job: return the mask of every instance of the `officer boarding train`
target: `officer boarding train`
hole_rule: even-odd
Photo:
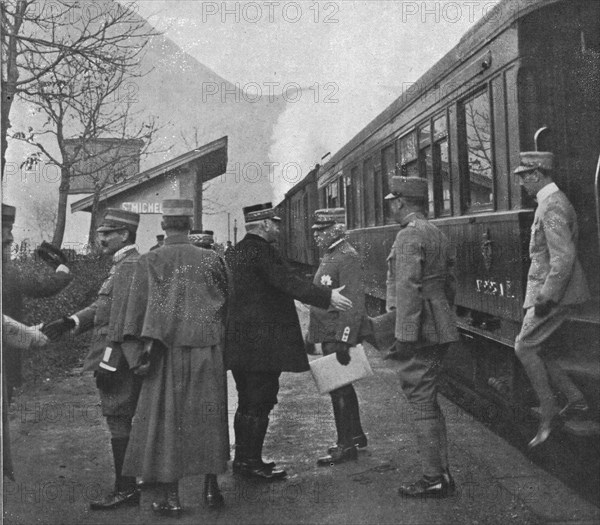
[[[598,159],[600,152],[600,3],[592,0],[503,0],[465,35],[457,45],[324,164],[315,168],[287,194],[278,211],[284,220],[284,252],[308,272],[319,264],[309,224],[316,208],[345,206],[350,241],[362,254],[370,315],[385,311],[386,260],[399,228],[384,200],[393,174],[428,178],[429,186],[429,216],[456,247],[458,291],[456,302],[462,341],[449,355],[447,390],[455,400],[476,398],[508,411],[537,404],[514,352],[514,340],[519,331],[523,315],[522,307],[529,264],[528,244],[535,203],[526,196],[513,172],[519,162],[519,151],[533,151],[536,131],[539,150],[554,152],[557,165],[553,177],[577,210],[580,230],[579,253],[594,299],[573,314],[553,343],[561,353],[561,362],[585,393],[597,423],[600,400],[599,228]],[[576,425],[570,429],[580,441],[595,433],[594,426]]]

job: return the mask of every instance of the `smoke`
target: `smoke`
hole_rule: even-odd
[[[322,163],[321,158],[328,153],[335,153],[399,95],[400,87],[378,86],[355,86],[344,94],[345,88],[353,84],[351,80],[342,81],[319,84],[319,94],[314,86],[297,91],[297,101],[287,103],[286,109],[280,114],[273,131],[272,144],[269,151],[269,160],[274,166],[272,183],[275,203],[281,202],[287,191],[306,176],[316,163]]]

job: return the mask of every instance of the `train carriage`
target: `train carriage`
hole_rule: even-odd
[[[541,127],[549,128],[540,138],[541,150],[553,150],[559,163],[554,178],[573,203],[580,219],[580,255],[595,298],[572,319],[571,330],[598,344],[598,212],[595,202],[594,173],[599,151],[599,121],[600,3],[586,0],[562,1],[521,1],[505,0],[473,27],[449,53],[346,145],[320,171],[317,179],[321,206],[346,206],[351,240],[365,258],[367,291],[382,307],[385,296],[386,259],[398,229],[384,200],[392,174],[427,178],[430,184],[429,215],[450,239],[457,252],[458,293],[456,301],[461,333],[480,344],[453,363],[462,379],[478,390],[491,386],[507,398],[522,396],[511,347],[520,328],[528,265],[528,243],[534,203],[523,193],[513,172],[519,161],[519,151],[534,150],[534,133]],[[598,354],[595,346],[575,357],[577,371],[588,375]],[[591,401],[598,407],[597,387]]]

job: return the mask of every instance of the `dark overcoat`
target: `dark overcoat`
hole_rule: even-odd
[[[250,371],[280,371],[301,372],[309,369],[308,363],[294,299],[321,308],[328,308],[332,291],[295,276],[276,248],[261,237],[248,233],[241,242],[226,252],[225,257],[233,277],[233,292],[228,314],[225,357],[227,367]]]
[[[2,313],[20,322],[24,320],[24,297],[39,298],[49,297],[58,293],[70,283],[73,278],[72,274],[62,271],[37,273],[21,271],[16,262],[8,261],[2,264]],[[2,364],[5,376],[9,401],[14,387],[20,386],[22,382],[21,359],[21,352],[7,345],[2,353]]]

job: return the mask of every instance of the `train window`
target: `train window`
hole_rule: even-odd
[[[461,122],[459,140],[461,141],[462,167],[464,186],[464,208],[468,210],[489,209],[493,203],[493,194],[494,188],[492,154],[492,129],[490,105],[490,99],[488,91],[484,91],[465,101],[461,105]]]
[[[451,185],[449,159],[448,139],[446,138],[436,143],[434,147],[434,156],[438,162],[433,164],[437,180],[441,181],[442,200],[439,215],[450,215],[452,210],[451,205]]]
[[[345,195],[344,178],[340,175],[338,179],[337,178],[336,183],[338,190],[339,195],[338,202],[338,206],[343,207],[347,206],[346,205],[345,200]]]
[[[417,160],[418,159],[417,152],[417,136],[416,132],[412,132],[398,139],[399,154],[401,169],[401,174],[408,177],[413,176],[419,177],[419,168]]]
[[[447,137],[447,120],[445,115],[434,120],[433,125],[433,140],[435,141],[443,139]]]
[[[396,160],[394,144],[391,144],[382,150],[382,160],[383,188],[383,192],[384,196],[389,193],[391,186],[391,177],[395,174]],[[394,222],[389,203],[391,201],[384,201],[383,215],[384,215],[384,224],[393,224]]]
[[[428,213],[429,217],[435,217],[436,215],[435,190],[434,171],[432,149],[432,145],[427,145],[426,147],[421,149],[420,153],[421,169],[421,175],[428,180]]]
[[[451,192],[449,175],[447,129],[445,114],[444,116],[434,120],[433,127],[429,121],[425,123],[418,129],[419,143],[419,152],[420,176],[427,179],[429,188],[428,211],[430,217],[446,216],[451,213],[451,203],[450,198]]]
[[[379,225],[383,224],[383,199],[384,195],[383,190],[383,181],[381,173],[381,169],[378,164],[374,172],[375,198],[374,196],[375,210],[375,224]]]
[[[375,186],[373,160],[370,158],[365,160],[363,166],[363,196],[364,208],[365,226],[375,226]]]
[[[347,176],[343,178],[345,190],[346,203],[346,207],[347,225],[349,229],[353,228],[357,226],[356,214],[356,210],[354,204],[356,202],[355,198],[355,194],[353,188],[355,185],[351,176],[349,177]]]
[[[326,186],[326,208],[334,208],[339,206],[338,201],[338,181],[336,180]]]
[[[431,143],[431,126],[429,122],[428,122],[419,127],[418,136],[419,148],[423,148]]]
[[[434,178],[439,195],[437,203],[437,208],[436,215],[441,216],[446,216],[451,214],[451,187],[447,130],[447,119],[445,114],[433,121],[433,138],[434,142],[433,151],[433,162]]]

